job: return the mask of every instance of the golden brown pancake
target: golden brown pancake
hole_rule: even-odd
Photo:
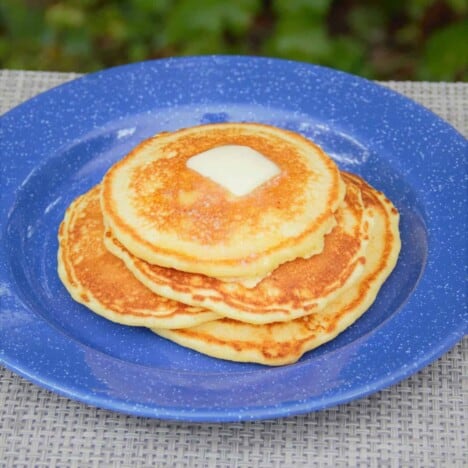
[[[345,200],[338,210],[336,216],[338,223],[331,233],[326,236],[323,252],[307,259],[299,258],[281,265],[255,287],[251,289],[236,283],[227,283],[217,279],[198,274],[194,274],[152,265],[134,256],[110,235],[105,238],[105,245],[114,255],[118,256],[143,284],[156,293],[188,304],[207,308],[227,317],[256,324],[286,321],[321,310],[344,289],[356,281],[363,272],[369,226],[371,219],[364,208],[359,187],[346,173],[343,178],[347,183],[347,191]]]
[[[100,188],[97,186],[74,201],[67,210],[59,231],[58,272],[63,283],[73,298],[103,317],[118,323],[137,326],[170,328],[192,326],[220,316],[205,309],[190,306],[158,296],[142,285],[125,267],[122,261],[108,252],[103,243],[104,228],[99,201]]]
[[[300,257],[308,257],[323,250],[323,238],[334,226],[334,213],[344,198],[345,187],[336,164],[318,147],[300,135],[268,125],[240,123],[224,123],[193,127],[170,133],[162,133],[143,142],[108,171],[102,182],[101,205],[105,222],[115,237],[129,252],[151,264],[228,280],[235,280],[264,277],[282,263]],[[227,145],[243,146],[259,152],[280,169],[279,173],[245,195],[238,196],[186,165],[195,155]]]
[[[356,283],[343,292],[323,310],[291,321],[260,325],[253,325],[225,318],[202,324],[191,328],[175,330],[152,330],[157,334],[189,348],[211,356],[234,361],[253,362],[269,365],[281,365],[295,362],[306,352],[332,339],[358,319],[372,304],[381,286],[396,264],[400,248],[400,240],[398,228],[399,216],[394,206],[382,193],[378,192],[356,176],[346,176],[361,188],[365,207],[373,213],[373,223],[369,239],[364,273]]]

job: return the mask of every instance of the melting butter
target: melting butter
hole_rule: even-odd
[[[242,196],[249,193],[272,178],[280,173],[279,167],[261,153],[247,146],[239,145],[225,145],[216,147],[193,156],[187,160],[186,165],[191,169],[215,182],[232,193],[237,196]]]

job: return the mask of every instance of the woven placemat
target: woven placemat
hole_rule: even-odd
[[[176,423],[129,416],[87,406],[42,389],[0,367],[0,467],[23,467],[191,466],[229,467],[246,466],[273,467],[305,466],[342,467],[467,467],[467,463],[468,343],[467,338],[434,363],[401,383],[363,399],[323,411],[279,420],[228,424],[200,424]],[[385,84],[431,109],[467,136],[468,84],[390,82]],[[0,71],[0,113],[42,91],[78,76],[73,74],[13,71]]]

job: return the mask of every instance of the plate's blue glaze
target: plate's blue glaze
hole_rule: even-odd
[[[1,193],[0,288],[0,362],[38,384],[87,403],[137,415],[196,421],[227,421],[276,417],[316,410],[364,396],[412,374],[453,346],[466,332],[465,276],[467,219],[466,174],[467,141],[445,122],[415,103],[371,82],[329,69],[286,61],[241,57],[203,57],[155,61],[120,67],[83,77],[38,96],[0,118]],[[398,266],[383,287],[375,304],[358,322],[333,341],[305,355],[296,365],[274,368],[216,360],[182,348],[141,329],[120,326],[102,319],[71,300],[56,275],[57,228],[70,201],[99,181],[106,169],[139,141],[159,131],[218,121],[259,121],[299,131],[322,145],[342,167],[365,177],[393,200],[401,212],[402,250]]]

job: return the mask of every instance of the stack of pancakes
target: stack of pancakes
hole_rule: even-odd
[[[200,126],[157,135],[143,142],[108,171],[100,184],[75,200],[67,210],[59,232],[58,273],[73,298],[98,314],[121,324],[148,327],[158,335],[208,355],[229,360],[278,365],[295,362],[306,352],[332,339],[350,325],[370,307],[383,283],[396,264],[400,246],[398,211],[386,197],[357,176],[339,170],[335,163],[318,147],[301,135],[271,126],[246,123],[228,123]]]

